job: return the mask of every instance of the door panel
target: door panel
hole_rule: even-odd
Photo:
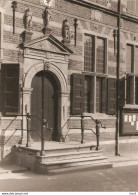
[[[32,83],[33,93],[32,91],[31,108],[32,120],[31,124],[32,134],[31,134],[34,141],[39,141],[40,139],[39,135],[41,135],[42,117],[42,109],[43,107],[44,118],[47,121],[49,129],[44,128],[44,135],[46,138],[46,140],[50,140],[53,131],[55,131],[56,121],[56,113],[55,105],[56,107],[55,100],[55,90],[53,86],[53,82],[49,78],[47,74],[43,73],[37,73],[33,79]],[[43,83],[44,82],[43,86],[44,86],[43,92],[44,96],[44,103],[42,106],[42,81]],[[43,82],[42,79],[42,77],[44,77]],[[51,128],[52,128],[52,130],[48,130]],[[38,134],[37,132],[38,130]]]

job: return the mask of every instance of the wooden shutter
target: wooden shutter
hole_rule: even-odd
[[[134,100],[135,99],[134,96],[135,87],[134,82],[134,76],[131,76],[127,75],[127,83],[126,81],[127,85],[127,99],[126,103],[129,104],[134,104],[135,103]]]
[[[108,107],[108,111],[107,109],[109,115],[115,115],[116,113],[116,79],[114,78],[108,78],[108,99],[107,103]]]
[[[84,90],[83,91],[84,87],[83,86],[84,82],[84,78],[82,74],[73,74],[72,77],[72,82],[73,80],[72,85],[73,85],[72,88],[72,114],[81,114],[83,111]]]
[[[102,83],[102,113],[106,113],[107,111],[107,79],[105,78],[103,78]]]
[[[126,86],[125,82],[126,84],[126,78],[124,77],[120,79],[119,84],[119,97],[120,95],[119,102],[119,106],[122,107],[126,104],[125,103],[126,97],[125,98],[126,89],[125,84]]]
[[[12,113],[16,113],[18,112],[19,102],[19,64],[2,64],[1,71],[1,82],[2,86],[1,87],[2,105],[2,112],[5,113],[9,112]]]

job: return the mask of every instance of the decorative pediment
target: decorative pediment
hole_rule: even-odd
[[[51,35],[47,36],[49,37],[44,36],[30,41],[31,42],[25,43],[24,44],[24,48],[28,48],[36,50],[46,51],[54,53],[60,53],[68,55],[73,53],[73,51],[72,51],[61,42]]]

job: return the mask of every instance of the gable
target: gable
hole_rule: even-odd
[[[68,48],[61,42],[56,39],[56,38],[51,35],[49,37],[45,37],[45,36],[29,41],[31,42],[25,43],[24,44],[24,48],[29,48],[37,50],[46,51],[48,51],[54,53],[59,53],[66,54],[68,55],[73,53],[73,51],[72,51]]]

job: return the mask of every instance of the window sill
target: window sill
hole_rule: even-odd
[[[138,109],[138,105],[128,104],[124,106],[123,109]]]
[[[101,77],[105,78],[109,76],[109,74],[103,73],[97,73],[84,71],[83,74],[84,75],[88,76],[86,75],[90,76],[94,76]]]
[[[84,113],[84,116],[87,117],[88,116],[89,117],[93,117],[95,119],[116,119],[116,117],[112,115],[108,115],[104,113]]]
[[[97,119],[106,119],[104,120],[109,119],[116,119],[116,116],[114,115],[108,115],[104,113],[85,113],[87,112],[83,113],[85,117],[87,117],[89,120],[90,118],[91,117],[96,120]],[[71,119],[79,119],[82,117],[79,115],[71,115]]]

